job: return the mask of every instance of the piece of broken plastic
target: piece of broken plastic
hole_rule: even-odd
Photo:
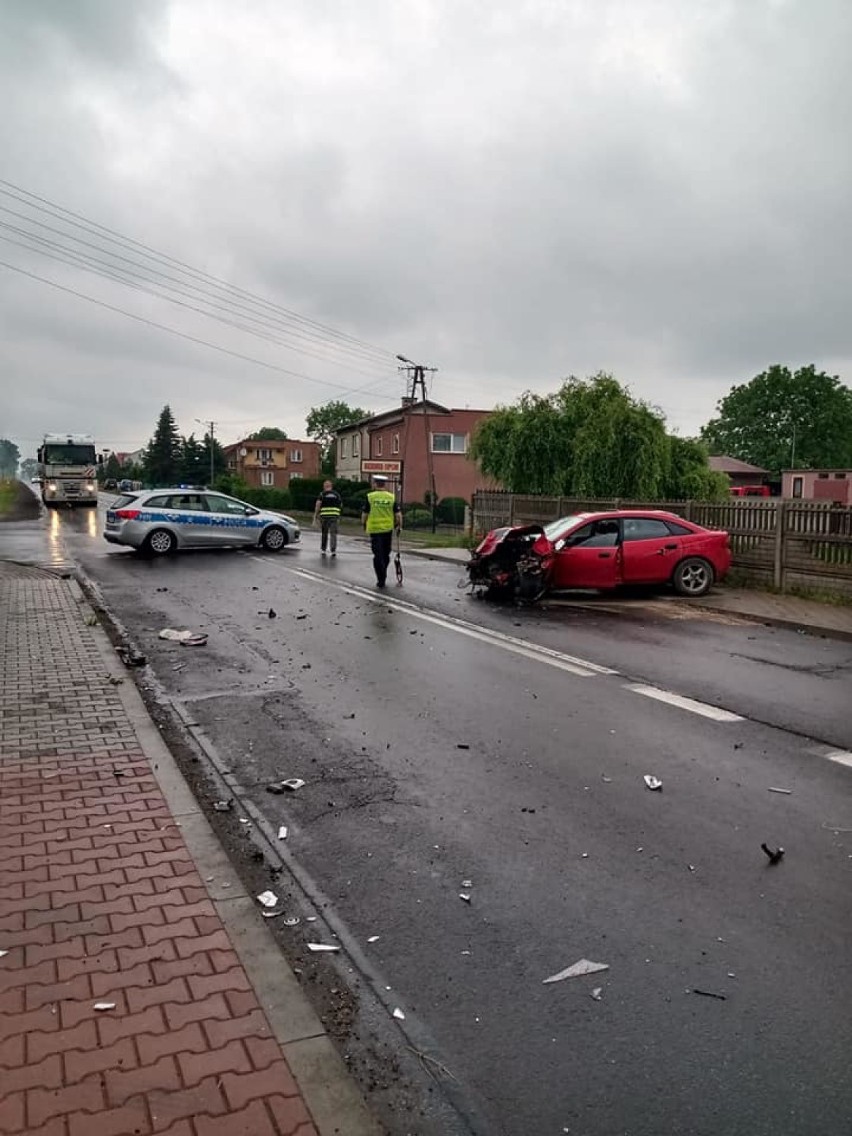
[[[200,645],[207,641],[208,636],[203,633],[194,632],[188,629],[163,628],[159,633],[159,638],[166,640],[175,641],[189,645]]]
[[[214,802],[213,807],[214,811],[221,812],[227,812],[231,811],[233,804],[232,800],[221,800]]]
[[[378,935],[374,935],[367,938],[367,943],[373,943],[379,940],[380,936]]]
[[[99,1002],[94,1004],[93,1009],[100,1012],[112,1010],[116,1008],[116,1003],[110,1002]]]
[[[313,952],[338,952],[341,948],[337,945],[332,945],[320,943],[307,943],[309,950]]]
[[[398,1007],[393,1010],[393,1017],[398,1020],[405,1021],[405,1013]]]
[[[599,963],[583,958],[582,958],[564,970],[557,973],[543,980],[544,984],[559,982],[566,979],[595,973],[608,970],[610,965]]]
[[[646,774],[643,779],[647,788],[653,791],[658,791],[662,789],[663,781],[652,775]]]
[[[304,780],[297,778],[290,778],[280,782],[284,789],[291,791],[296,791],[302,788],[305,784]]]
[[[459,898],[465,902],[469,904],[471,903],[471,894],[464,892],[459,892]]]
[[[272,891],[268,890],[261,893],[257,896],[258,901],[264,906],[268,908],[273,908],[277,906],[278,898]]]
[[[591,991],[590,996],[593,999],[599,1001],[602,997],[602,987],[596,987]]]
[[[278,840],[286,840],[288,835],[288,830],[287,826],[279,826],[278,835]]]

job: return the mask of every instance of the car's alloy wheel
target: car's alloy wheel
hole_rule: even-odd
[[[271,551],[278,551],[284,547],[288,542],[288,538],[286,532],[281,528],[277,526],[272,526],[265,530],[261,538],[261,546],[265,549]]]
[[[674,589],[681,595],[693,598],[700,597],[707,593],[713,584],[714,576],[712,566],[704,559],[693,557],[685,560],[678,564],[673,577]]]
[[[173,534],[166,530],[155,530],[148,537],[145,544],[145,549],[152,554],[158,556],[166,555],[174,551],[176,544],[176,540]]]

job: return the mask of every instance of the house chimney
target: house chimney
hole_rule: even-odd
[[[401,402],[402,408],[408,408],[412,407],[415,403],[415,399],[410,396],[403,396]]]

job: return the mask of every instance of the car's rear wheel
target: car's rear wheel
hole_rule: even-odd
[[[675,569],[672,580],[675,591],[680,595],[691,598],[697,598],[706,594],[712,586],[714,581],[714,572],[711,564],[705,559],[698,557],[689,557],[679,563]]]
[[[177,546],[177,542],[174,534],[167,530],[163,529],[155,529],[147,537],[142,547],[142,551],[148,555],[159,556],[164,556],[174,552]]]
[[[278,551],[285,547],[288,542],[288,535],[284,529],[276,525],[272,525],[263,532],[260,541],[260,546],[267,551]]]

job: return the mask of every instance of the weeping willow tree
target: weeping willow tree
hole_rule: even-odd
[[[481,423],[472,440],[471,454],[484,470],[514,492],[570,496],[640,499],[714,498],[727,495],[727,480],[709,471],[706,451],[701,443],[668,435],[662,413],[635,398],[611,375],[601,373],[587,380],[569,378],[556,393],[544,397],[527,391],[513,406],[501,407]]]

